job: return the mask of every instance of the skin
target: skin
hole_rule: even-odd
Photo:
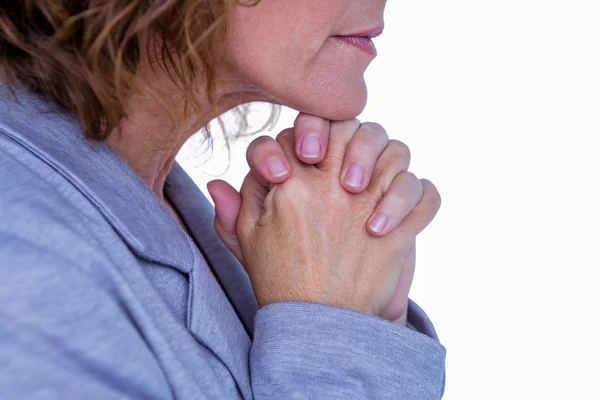
[[[331,120],[350,120],[360,113],[366,104],[367,92],[363,74],[373,58],[339,41],[333,36],[352,34],[383,26],[383,16],[386,0],[305,0],[301,1],[287,0],[266,0],[251,8],[237,7],[232,19],[231,50],[229,62],[240,78],[276,102],[304,112]]]
[[[279,0],[263,0],[255,7],[236,7],[231,17],[230,47],[217,81],[217,108],[215,112],[196,116],[203,126],[224,112],[247,102],[266,101],[301,110],[292,130],[282,132],[282,139],[258,138],[249,147],[247,157],[251,170],[240,193],[223,181],[214,181],[208,186],[216,207],[215,228],[225,243],[247,269],[262,305],[295,297],[332,304],[345,305],[404,324],[407,298],[414,269],[414,236],[435,216],[438,194],[433,185],[406,173],[410,159],[408,148],[400,142],[390,141],[384,129],[376,123],[361,123],[354,119],[366,105],[367,93],[363,73],[374,57],[339,40],[336,36],[354,34],[382,26],[385,0]],[[311,298],[320,281],[312,274],[305,275],[307,289],[301,294],[288,287],[266,298],[261,293],[270,291],[266,271],[260,272],[255,266],[266,261],[252,258],[248,239],[256,233],[251,227],[261,216],[247,212],[249,205],[264,202],[271,190],[298,180],[296,171],[302,166],[324,164],[338,165],[331,170],[338,184],[333,197],[358,195],[368,192],[372,179],[378,181],[376,203],[366,201],[371,207],[361,205],[364,216],[358,236],[383,239],[370,247],[393,253],[399,259],[382,261],[387,272],[380,274],[381,279],[364,290],[364,301],[349,300],[346,295],[353,290],[351,284],[335,299]],[[163,195],[164,182],[177,153],[190,136],[191,121],[183,121],[173,133],[169,115],[150,97],[135,95],[127,103],[128,117],[106,142],[131,165],[185,229],[176,211]],[[142,68],[139,73],[143,79],[151,80],[166,93],[166,100],[177,106],[181,103],[176,87],[159,69]],[[420,203],[425,204],[422,216],[400,245],[383,237],[394,234],[409,213],[413,213]],[[283,242],[283,250],[272,250],[272,236],[254,237],[256,244],[264,239],[263,253],[278,258],[277,253],[291,254],[294,250]],[[335,217],[328,221],[324,210],[324,217],[329,226],[327,240],[334,242],[335,232],[344,232]],[[332,155],[328,151],[333,134],[345,137],[344,146]],[[283,219],[280,224],[274,223],[272,232],[296,229]],[[390,288],[372,304],[367,304],[382,286]],[[357,263],[349,263],[348,277],[356,274],[359,268]],[[386,223],[369,224],[380,215],[386,216]],[[371,261],[377,256],[365,247],[361,257],[372,254]],[[201,99],[202,109],[211,110],[206,99]],[[240,228],[240,219],[246,221],[245,229]],[[287,265],[294,265],[295,260],[287,260]],[[307,246],[305,252],[315,252]],[[307,225],[304,231],[315,228]],[[280,196],[282,205],[287,200]],[[363,248],[364,242],[354,248]]]
[[[274,302],[295,301],[315,302],[343,307],[378,316],[400,324],[406,324],[407,297],[414,269],[414,244],[416,235],[430,223],[439,208],[439,196],[434,186],[428,181],[418,179],[396,161],[402,158],[400,146],[387,145],[379,157],[371,181],[363,192],[356,194],[347,192],[339,183],[345,151],[361,124],[356,119],[332,123],[327,156],[317,165],[306,165],[294,157],[294,129],[284,130],[277,138],[292,165],[292,176],[282,184],[272,185],[257,174],[249,173],[241,189],[240,206],[236,223],[238,251],[233,250],[248,271],[259,306],[265,306]],[[365,224],[374,209],[389,200],[397,200],[398,193],[405,194],[397,208],[410,210],[397,228],[384,237],[374,237],[365,228]]]

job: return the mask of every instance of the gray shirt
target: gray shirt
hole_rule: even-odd
[[[178,210],[193,237],[188,236],[134,171],[105,144],[85,139],[76,120],[39,96],[18,92],[16,101],[8,99],[0,85],[0,205],[0,399],[334,399],[439,399],[443,393],[445,351],[425,314],[411,301],[409,309],[409,329],[381,319],[342,308],[302,302],[275,303],[259,310],[247,274],[213,230],[213,208],[187,174],[176,164],[167,178],[165,194]],[[223,287],[213,277],[208,266],[212,266]]]

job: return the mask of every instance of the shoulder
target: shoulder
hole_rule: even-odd
[[[48,165],[34,155],[0,135],[0,259],[6,260],[10,258],[10,252],[22,255],[25,250],[30,257],[36,255],[41,257],[56,254],[68,261],[81,265],[100,256],[93,234],[95,220],[92,214],[86,215],[76,203],[85,200],[70,183]],[[6,268],[8,263],[2,262],[0,268]]]
[[[111,261],[104,253],[94,232],[99,220],[93,213],[93,207],[78,207],[76,202],[87,201],[80,193],[47,164],[25,152],[16,156],[14,149],[7,151],[5,139],[0,134],[0,277],[0,314],[7,319],[0,327],[0,359],[4,360],[0,381],[0,386],[15,397],[26,398],[59,397],[59,392],[77,393],[79,398],[167,398],[168,392],[159,367],[121,301],[113,292],[114,288],[103,278],[102,271],[111,268]],[[119,382],[133,382],[129,387]]]
[[[27,237],[0,230],[0,313],[4,321],[0,326],[0,357],[3,361],[0,385],[5,393],[15,398],[61,398],[66,392],[77,398],[168,398],[169,390],[157,361],[131,317],[128,307],[101,281],[81,265],[91,263],[84,255],[78,263],[65,256],[61,245],[55,246],[34,242],[31,235]],[[51,226],[43,220],[41,230]],[[47,213],[41,213],[42,218],[49,218]]]

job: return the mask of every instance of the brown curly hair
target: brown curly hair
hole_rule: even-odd
[[[151,94],[160,102],[160,96],[150,84],[135,78],[140,61],[142,34],[149,31],[163,39],[158,49],[147,48],[158,67],[164,70],[181,91],[187,112],[199,112],[198,83],[205,89],[210,105],[215,108],[215,80],[226,49],[229,11],[234,5],[252,6],[261,1],[219,0],[2,0],[0,6],[0,79],[7,87],[16,86],[41,93],[77,117],[87,137],[103,141],[126,118],[125,101],[133,92]],[[246,108],[237,108],[240,132],[247,127]],[[277,118],[278,109],[273,108],[267,126]]]

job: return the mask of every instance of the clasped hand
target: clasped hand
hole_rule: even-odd
[[[275,140],[268,137],[256,138],[248,148],[247,157],[250,168],[239,193],[227,183],[219,180],[209,183],[208,188],[216,207],[215,228],[220,237],[248,272],[259,306],[285,301],[314,302],[347,308],[378,316],[400,324],[406,325],[408,297],[415,266],[415,237],[432,221],[440,206],[440,196],[433,184],[408,172],[410,153],[406,145],[398,141],[389,139],[385,130],[376,123],[361,123],[357,120],[334,122],[300,113],[293,127],[282,131]]]

